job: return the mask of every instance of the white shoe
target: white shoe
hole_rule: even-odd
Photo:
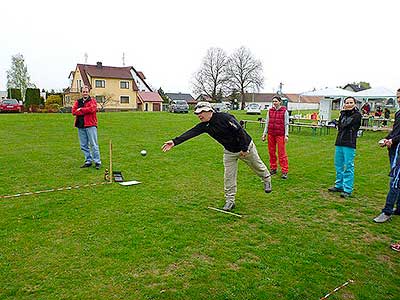
[[[379,223],[383,223],[391,219],[391,216],[389,215],[384,214],[386,213],[381,213],[381,214],[373,219],[374,222]]]

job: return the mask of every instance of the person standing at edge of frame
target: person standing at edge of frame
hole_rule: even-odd
[[[76,100],[72,108],[72,113],[75,117],[75,125],[78,129],[78,134],[80,143],[80,147],[85,157],[85,161],[81,168],[86,168],[91,166],[94,161],[97,171],[101,166],[101,162],[97,136],[97,104],[96,100],[90,97],[89,92],[89,87],[85,85],[82,88],[82,98]]]
[[[255,145],[252,139],[249,135],[242,127],[232,114],[215,112],[209,102],[201,102],[196,105],[194,113],[198,116],[200,123],[195,126],[181,135],[171,140],[165,142],[162,147],[162,151],[165,152],[182,143],[203,133],[207,133],[224,147],[223,155],[224,171],[224,187],[226,202],[222,210],[229,211],[235,209],[235,197],[237,190],[237,177],[238,159],[244,161],[253,171],[257,175],[261,178],[264,183],[264,192],[269,193],[272,191],[270,174],[267,168],[260,158]]]
[[[338,124],[338,132],[335,144],[335,157],[334,161],[336,172],[336,178],[335,185],[327,190],[330,192],[340,192],[340,197],[345,198],[350,197],[353,191],[354,183],[354,160],[356,152],[356,144],[357,134],[360,127],[362,118],[361,114],[356,106],[356,100],[352,97],[348,97],[344,99],[344,106],[340,113]]]
[[[389,191],[387,195],[386,200],[385,206],[382,210],[381,214],[374,218],[374,222],[379,223],[383,223],[391,219],[391,215],[400,215],[400,190],[395,186],[394,181],[394,176],[396,172],[393,170],[399,162],[395,159],[399,157],[398,146],[400,142],[400,109],[395,114],[395,119],[392,130],[390,132],[383,140],[382,147],[387,147],[391,171],[389,175],[390,176]],[[400,88],[397,91],[397,101],[400,106]],[[396,205],[396,209],[394,210],[395,205]]]
[[[272,99],[272,106],[267,113],[265,121],[265,126],[264,131],[262,137],[262,141],[268,140],[268,148],[270,164],[270,171],[271,175],[277,174],[277,164],[276,149],[278,146],[278,155],[279,163],[281,168],[282,174],[281,179],[288,179],[288,157],[286,151],[286,143],[288,142],[289,128],[289,115],[286,107],[281,105],[282,101],[281,97],[275,95]]]

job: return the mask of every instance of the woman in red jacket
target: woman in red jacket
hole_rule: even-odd
[[[266,117],[265,127],[264,132],[262,136],[262,140],[265,141],[268,133],[268,147],[270,162],[270,171],[271,175],[276,174],[277,172],[277,164],[276,149],[278,146],[278,156],[279,162],[282,172],[282,179],[288,179],[288,159],[286,151],[286,144],[288,140],[289,124],[289,115],[286,107],[281,105],[282,100],[279,96],[275,96],[272,100],[273,106],[269,110]]]

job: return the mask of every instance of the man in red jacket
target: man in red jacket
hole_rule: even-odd
[[[78,133],[79,137],[81,150],[83,151],[85,158],[85,162],[80,168],[86,168],[92,166],[93,161],[96,169],[100,169],[101,163],[100,155],[97,137],[97,118],[96,114],[97,110],[97,103],[95,99],[91,98],[89,94],[89,89],[87,85],[82,88],[82,98],[75,101],[72,109],[72,113],[75,117],[75,125],[78,129]]]
[[[269,110],[266,117],[265,126],[264,132],[262,136],[262,140],[265,141],[268,133],[268,147],[270,162],[270,171],[271,175],[277,174],[277,168],[276,147],[278,147],[278,153],[279,163],[281,167],[282,175],[282,179],[288,179],[288,159],[286,151],[286,144],[288,140],[289,122],[289,115],[286,107],[281,105],[282,100],[279,96],[275,96],[272,100],[273,106]]]

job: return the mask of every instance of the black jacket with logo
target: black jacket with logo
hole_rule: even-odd
[[[209,122],[201,122],[194,127],[173,140],[175,146],[187,140],[199,135],[203,133],[207,133],[217,141],[224,146],[225,149],[231,152],[247,151],[249,145],[252,140],[249,135],[231,114],[214,112]]]
[[[362,117],[360,113],[356,107],[351,110],[341,110],[338,125],[338,129],[339,131],[337,136],[335,146],[344,146],[354,148],[356,148],[356,143],[357,133],[360,127]]]

